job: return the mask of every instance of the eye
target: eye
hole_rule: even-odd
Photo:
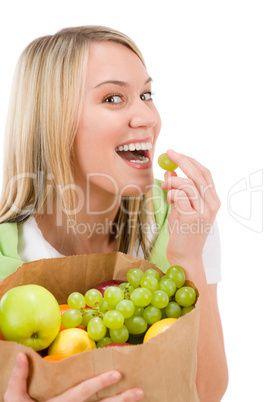
[[[113,105],[119,104],[123,102],[122,96],[120,95],[110,95],[106,97],[105,97],[103,101],[104,103],[113,104],[115,104]]]
[[[140,96],[141,100],[145,101],[152,100],[152,92],[148,91],[149,92],[144,93]]]

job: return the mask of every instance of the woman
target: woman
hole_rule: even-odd
[[[217,265],[218,247],[217,227],[213,223],[220,205],[210,172],[195,160],[171,150],[167,151],[169,158],[179,166],[188,178],[181,178],[175,173],[165,173],[165,182],[154,181],[152,167],[155,145],[160,129],[160,118],[151,97],[151,82],[141,53],[130,39],[117,31],[102,27],[81,27],[62,30],[55,35],[37,39],[26,48],[21,57],[16,72],[7,127],[7,146],[2,200],[0,206],[0,241],[1,245],[0,268],[2,278],[14,271],[24,261],[77,254],[110,252],[117,250],[149,259],[164,271],[171,265],[180,265],[185,269],[187,277],[195,283],[200,293],[200,328],[198,346],[197,390],[201,401],[219,401],[224,393],[227,385],[227,370],[221,325],[217,302]],[[6,400],[29,400],[26,387],[27,361],[24,355],[19,355],[6,395]],[[83,383],[55,400],[85,400],[99,389],[116,381],[107,373]],[[136,395],[137,390],[130,390],[129,393],[106,400],[139,400],[143,394]]]

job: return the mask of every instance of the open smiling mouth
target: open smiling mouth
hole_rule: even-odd
[[[140,143],[136,142],[138,143],[133,143],[122,145],[116,148],[115,149],[118,155],[126,161],[137,164],[141,165],[145,165],[149,163],[150,161],[150,157],[149,150],[152,149],[152,143],[150,142],[142,142]]]

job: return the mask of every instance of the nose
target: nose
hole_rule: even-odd
[[[132,128],[152,128],[157,124],[159,119],[158,116],[159,116],[157,111],[155,107],[151,108],[146,102],[140,99],[137,99],[135,103],[132,105],[130,118],[129,125]]]

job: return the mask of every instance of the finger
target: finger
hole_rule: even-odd
[[[168,192],[167,197],[167,202],[171,204],[173,208],[175,208],[177,212],[181,215],[192,215],[197,214],[195,210],[192,206],[188,196],[187,195],[184,190],[177,190],[173,189]]]
[[[27,393],[27,379],[29,371],[28,359],[26,355],[20,352],[17,356],[15,367],[12,371],[7,390],[5,396],[5,401],[9,402],[18,401],[31,400]]]
[[[184,191],[189,199],[192,208],[199,212],[201,211],[204,203],[195,185],[191,179],[187,179],[176,176],[177,177],[173,176],[167,179],[166,182],[162,183],[164,185],[160,186],[164,189],[171,190],[171,189],[176,190],[180,190]]]
[[[110,371],[85,381],[74,387],[70,389],[56,398],[52,398],[49,402],[74,402],[72,401],[77,400],[80,402],[86,401],[89,397],[96,394],[99,391],[116,383],[121,379],[121,374],[117,371]]]
[[[167,153],[169,158],[177,164],[186,176],[192,180],[196,186],[203,200],[206,195],[208,201],[211,202],[214,200],[218,201],[219,200],[216,192],[214,183],[211,174],[208,169],[203,166],[192,158],[186,156],[182,154],[177,153],[172,150],[168,150]]]
[[[202,172],[204,179],[205,177],[206,182],[214,185],[214,183],[210,170],[204,166],[199,162],[193,158],[191,157],[189,157],[189,160]]]
[[[173,176],[177,176],[177,173],[174,171],[166,171],[164,175],[165,180],[166,180],[171,177]]]
[[[203,176],[205,179],[207,183],[207,188],[209,188],[211,192],[215,199],[219,201],[219,198],[217,193],[216,190],[215,184],[211,173],[209,169],[205,167],[196,160],[193,158],[189,157],[190,161],[201,171],[202,171]]]
[[[144,396],[144,394],[142,390],[137,388],[123,392],[122,394],[102,400],[102,402],[133,402],[141,400]]]
[[[194,181],[196,185],[205,184],[206,184],[206,182],[202,172],[190,159],[190,158],[185,155],[176,152],[172,150],[168,150],[167,153],[168,157],[177,164],[182,171],[182,172],[186,174],[187,177]]]
[[[174,171],[166,171],[164,175],[164,180],[166,180],[161,183],[161,188],[165,190],[168,190],[172,188],[170,187],[168,187],[167,183],[168,179],[174,176],[175,177],[177,177],[177,173]]]

